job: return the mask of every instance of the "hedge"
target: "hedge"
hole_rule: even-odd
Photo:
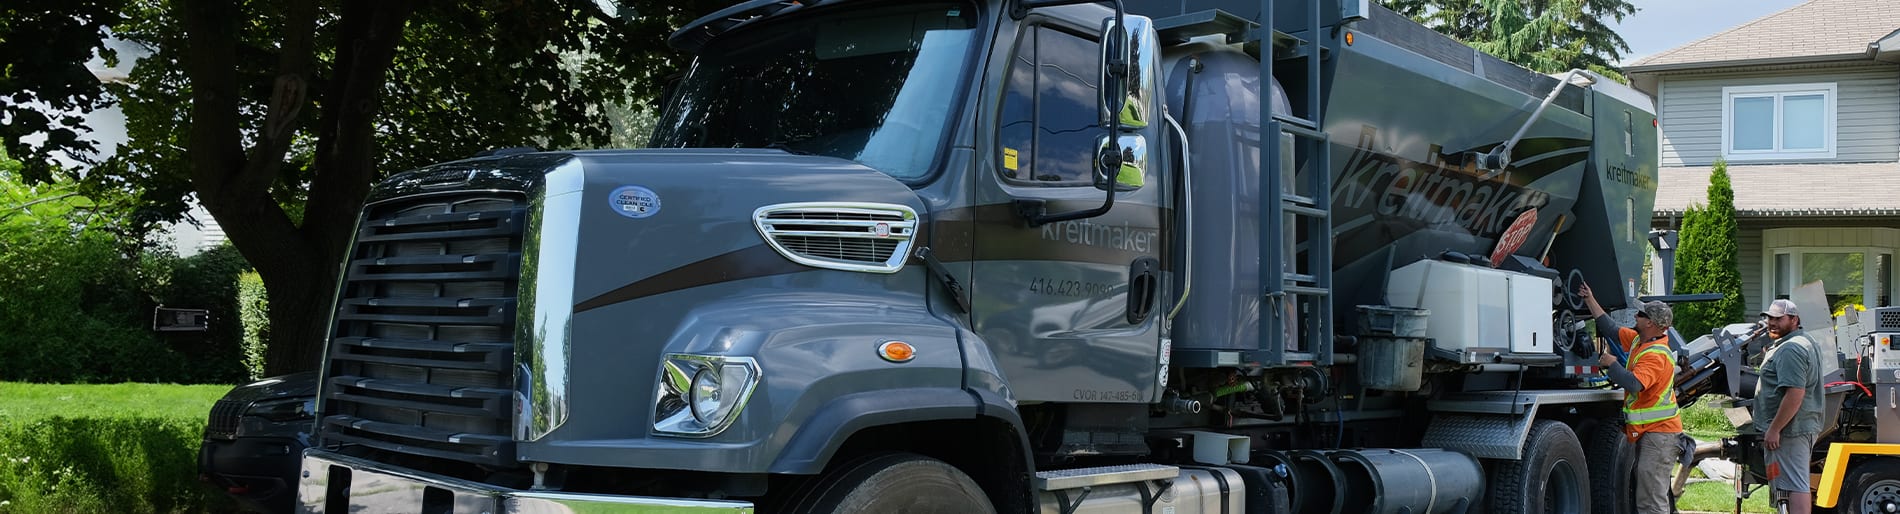
[[[262,279],[255,271],[246,271],[239,276],[238,289],[239,320],[243,328],[242,341],[243,363],[251,380],[263,379],[264,359],[270,336],[268,313],[268,299]]]
[[[201,415],[191,419],[144,417],[110,418],[48,418],[25,422],[0,420],[0,513],[119,513],[123,512],[166,513],[235,512],[233,501],[220,492],[197,481],[197,454],[206,418]]]
[[[1676,281],[1674,293],[1722,293],[1722,299],[1711,302],[1684,302],[1675,305],[1675,327],[1685,338],[1692,339],[1711,332],[1715,328],[1748,320],[1746,310],[1749,303],[1743,290],[1739,267],[1739,227],[1734,206],[1734,195],[1726,163],[1718,160],[1713,167],[1707,192],[1708,205],[1692,205],[1685,214],[1676,258]]]
[[[54,383],[166,382],[177,383],[239,383],[252,374],[246,370],[244,334],[239,313],[239,274],[249,267],[228,245],[186,258],[149,251],[128,256],[117,240],[98,231],[58,233],[8,231],[0,246],[0,302],[0,348],[0,380]],[[208,331],[159,333],[152,329],[154,308],[159,306],[208,309],[213,314]]]

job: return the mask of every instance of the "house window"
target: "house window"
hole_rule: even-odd
[[[1887,249],[1863,248],[1809,247],[1775,249],[1769,274],[1774,278],[1770,286],[1774,298],[1789,298],[1797,287],[1817,281],[1821,282],[1831,311],[1838,311],[1849,305],[1870,307],[1891,305],[1893,253]]]
[[[1723,155],[1730,161],[1835,158],[1836,110],[1837,86],[1833,83],[1723,87]]]

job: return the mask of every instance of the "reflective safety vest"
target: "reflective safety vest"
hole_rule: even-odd
[[[1643,394],[1626,395],[1623,411],[1626,418],[1626,424],[1631,426],[1648,424],[1665,421],[1676,416],[1678,412],[1673,386],[1674,372],[1676,368],[1675,357],[1667,342],[1663,341],[1645,346],[1637,352],[1629,359],[1630,367],[1634,368],[1636,362],[1648,355],[1658,355],[1664,358],[1670,372],[1668,378],[1661,385],[1662,391],[1653,405],[1638,405]]]

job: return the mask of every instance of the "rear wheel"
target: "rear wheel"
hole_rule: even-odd
[[[1635,460],[1635,446],[1627,440],[1621,420],[1612,420],[1599,424],[1590,431],[1589,441],[1584,445],[1587,458],[1591,488],[1591,503],[1596,514],[1629,514],[1634,512],[1633,499],[1634,491],[1632,483]]]
[[[968,475],[942,461],[910,453],[888,453],[863,458],[844,465],[807,484],[789,512],[804,514],[855,513],[956,514],[995,512],[986,495]]]
[[[1583,450],[1576,435],[1567,425],[1553,420],[1535,421],[1526,440],[1523,457],[1516,461],[1502,461],[1495,466],[1489,488],[1490,512],[1496,514],[1518,514],[1539,513],[1562,514],[1590,512],[1589,471]]]
[[[1853,467],[1842,482],[1841,492],[1834,511],[1841,514],[1867,514],[1900,512],[1900,460],[1882,458],[1865,462]]]

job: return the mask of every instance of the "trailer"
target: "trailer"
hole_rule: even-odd
[[[1631,446],[1623,436],[1622,393],[1596,380],[1593,334],[1574,291],[1587,282],[1611,310],[1624,307],[1642,270],[1659,158],[1654,104],[1646,95],[1585,70],[1546,76],[1481,53],[1368,1],[752,0],[694,21],[670,39],[696,59],[668,99],[650,149],[516,153],[439,164],[393,176],[371,191],[342,280],[323,369],[315,436],[303,459],[297,502],[302,512],[1378,512],[1627,512]]]

